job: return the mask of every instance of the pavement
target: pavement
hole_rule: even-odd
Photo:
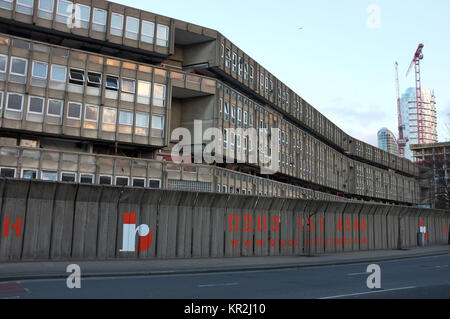
[[[46,279],[54,279],[67,278],[66,267],[71,264],[76,264],[80,266],[83,278],[94,277],[119,277],[188,274],[265,270],[290,269],[323,266],[353,264],[375,261],[384,261],[429,256],[450,255],[450,245],[436,245],[438,246],[420,247],[403,250],[385,250],[350,252],[309,256],[244,257],[236,258],[172,259],[138,260],[119,260],[83,261],[72,260],[68,261],[46,262],[32,262],[0,263],[0,282],[5,282],[21,280]]]

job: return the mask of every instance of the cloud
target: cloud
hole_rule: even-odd
[[[333,122],[344,131],[348,134],[367,143],[377,146],[377,134],[380,129],[392,125],[392,121],[396,119],[395,114],[390,114],[384,111],[382,107],[371,104],[364,105],[364,104],[352,101],[348,101],[342,98],[332,98],[329,103],[320,109],[320,112]]]

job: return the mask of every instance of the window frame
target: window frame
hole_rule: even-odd
[[[62,117],[64,105],[64,101],[62,100],[55,99],[51,98],[51,99],[49,98],[47,102],[47,110],[46,115],[49,116],[53,117],[60,118]],[[49,112],[50,102],[52,101],[56,101],[61,102],[60,114],[59,115],[51,114]]]
[[[67,67],[65,66],[60,65],[56,64],[52,64],[51,66],[50,79],[52,81],[60,83],[66,83],[67,81]],[[65,79],[63,81],[54,79],[53,76],[53,72],[54,68],[57,68],[64,69],[65,73]]]
[[[8,69],[9,63],[9,59],[8,55],[0,54],[0,58],[4,58],[5,60],[5,68],[4,72],[3,70],[0,70],[0,73],[4,73],[6,74]]]
[[[67,183],[76,183],[78,179],[77,180],[78,174],[76,172],[62,171],[61,172],[59,178],[60,176],[60,182]],[[63,181],[63,174],[69,174],[74,175],[74,181]]]
[[[30,95],[28,98],[28,103],[27,112],[28,114],[43,115],[44,113],[46,103],[45,102],[46,99],[43,97],[38,96],[34,96]],[[42,111],[38,113],[39,112],[30,111],[31,99],[41,99],[42,101]]]
[[[121,87],[121,83],[120,76],[113,75],[107,74],[106,76],[105,85],[105,89],[107,89],[115,91],[119,91]],[[108,85],[108,78],[115,78],[117,81],[117,88],[113,88],[109,86]]]
[[[135,17],[130,16],[126,16],[125,25],[125,38],[137,41],[139,40],[140,32],[140,28],[141,28],[140,24],[140,19]],[[130,31],[129,28],[129,21],[133,21],[133,19],[135,23],[137,20],[137,27],[136,31]],[[135,35],[135,37],[130,37],[129,38],[128,33]]]
[[[82,112],[83,104],[81,102],[77,102],[69,101],[67,105],[67,119],[78,120],[80,120],[81,122]],[[71,104],[76,104],[80,106],[79,116],[80,117],[76,118],[69,116],[69,109]]]
[[[156,30],[155,26],[156,26],[155,22],[150,21],[146,20],[141,20],[141,28],[140,37],[141,41],[145,43],[154,44],[155,42],[155,30]],[[145,23],[146,24],[152,24],[153,26],[153,32],[151,36],[145,32],[146,28],[144,28]],[[146,41],[145,42],[144,37],[149,37],[153,40],[150,42]]]
[[[169,46],[170,34],[170,27],[166,25],[162,24],[157,24],[156,27],[156,45],[160,46],[167,47]],[[167,31],[166,33],[167,39],[163,39],[159,37],[159,32],[160,28],[161,28]],[[159,41],[165,41],[165,44],[163,45],[159,44]]]
[[[108,11],[106,10],[94,7],[92,11],[92,25],[96,25],[100,26],[105,27],[105,31],[103,32],[106,32],[106,28],[108,17]],[[105,17],[104,24],[102,24],[95,20],[96,16],[95,12],[100,12],[98,11],[105,13]],[[94,30],[94,31],[99,32],[101,31]]]
[[[124,24],[125,20],[124,17],[126,17],[122,14],[114,12],[111,12],[111,20],[109,24],[110,24],[110,34],[114,36],[123,37],[124,28]],[[122,21],[120,28],[118,27],[113,26],[113,17],[116,16],[120,16],[121,18],[121,23]],[[111,31],[113,30],[118,30],[120,31],[120,35],[115,34]]]
[[[24,112],[23,111],[25,95],[23,94],[12,92],[8,92],[7,95],[5,107],[5,111],[8,110],[8,111],[12,111],[20,113]],[[21,97],[21,109],[19,110],[15,109],[11,109],[8,107],[10,95],[16,95]]]
[[[17,168],[13,167],[9,167],[1,166],[0,169],[0,178],[1,176],[2,170],[13,170],[14,172],[14,177],[12,177],[13,178],[16,178],[17,174]],[[3,177],[4,178],[11,178],[11,177]]]
[[[134,120],[134,112],[127,110],[119,110],[119,125],[132,126],[133,126]],[[131,114],[131,123],[121,123],[121,117],[122,119],[121,114],[123,113],[127,113]]]
[[[131,94],[135,94],[136,92],[136,79],[129,78],[125,77],[122,77],[121,80],[121,92]],[[125,86],[123,84],[124,81],[130,81],[134,83],[133,92],[125,90]]]
[[[90,104],[85,104],[84,121],[87,121],[93,123],[98,123],[99,117],[99,106]],[[90,107],[97,109],[97,116],[96,120],[94,120],[86,118],[87,112],[87,108]]]
[[[48,76],[49,71],[48,64],[49,63],[41,61],[37,60],[33,60],[32,65],[32,78],[45,80],[49,77]],[[38,76],[34,75],[35,68],[35,64],[42,64],[46,66],[46,73],[45,77]]]
[[[22,76],[26,77],[28,73],[28,59],[20,57],[12,56],[11,55],[10,70],[10,75]],[[25,73],[23,74],[15,73],[12,71],[13,65],[13,59],[19,60],[21,61],[25,61]]]

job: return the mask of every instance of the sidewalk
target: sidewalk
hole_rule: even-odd
[[[303,256],[285,257],[252,257],[230,258],[188,259],[152,260],[134,260],[78,261],[44,262],[0,263],[0,282],[36,279],[48,279],[67,278],[66,267],[70,264],[78,264],[81,268],[82,277],[105,277],[151,275],[160,275],[221,272],[279,269],[333,265],[382,261],[426,256],[450,254],[450,245],[415,248],[407,250],[390,250],[355,252],[321,255],[310,257]]]

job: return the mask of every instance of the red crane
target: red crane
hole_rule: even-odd
[[[422,96],[421,85],[420,66],[420,62],[423,58],[422,49],[423,51],[424,44],[419,44],[418,48],[415,53],[406,75],[407,77],[414,64],[415,66],[415,72],[416,92],[417,114],[417,120],[418,144],[424,144],[424,132],[423,117]]]
[[[401,108],[400,91],[399,83],[398,70],[398,62],[395,62],[396,78],[397,98],[398,120],[398,138],[397,142],[398,148],[398,152],[400,157],[404,157],[405,155],[405,148],[408,141],[408,139],[404,137],[404,126],[402,120]]]

